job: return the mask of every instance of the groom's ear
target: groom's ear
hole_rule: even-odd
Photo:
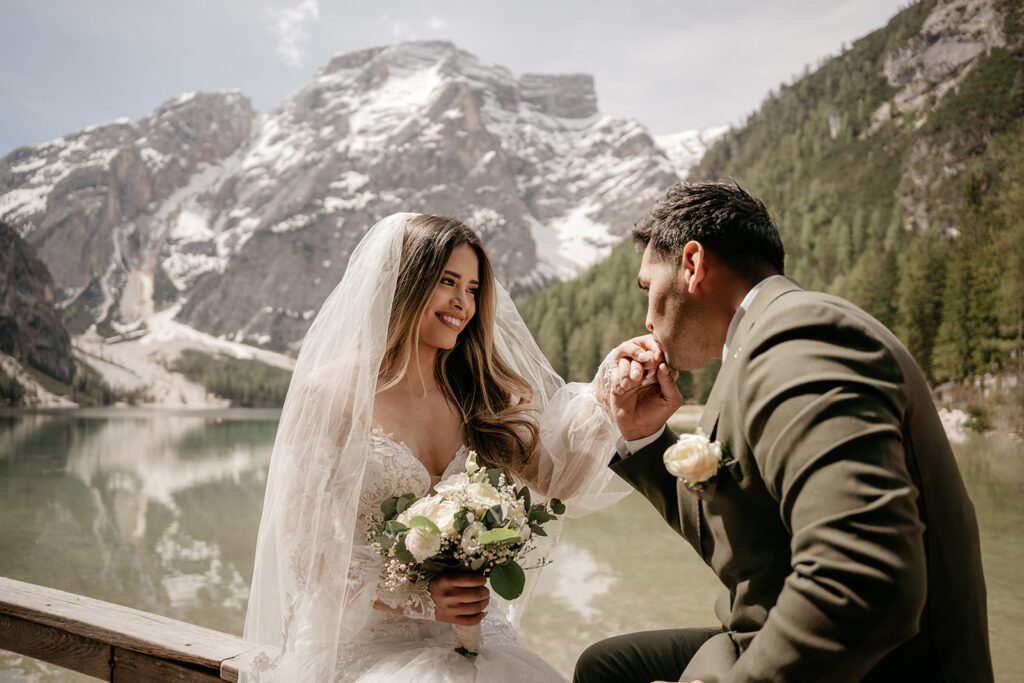
[[[701,244],[694,239],[684,245],[682,258],[680,264],[680,274],[684,279],[687,293],[693,294],[706,276],[706,252]]]

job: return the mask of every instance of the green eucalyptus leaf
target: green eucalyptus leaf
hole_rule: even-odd
[[[482,558],[476,558],[471,561],[470,568],[474,571],[479,571],[486,561]]]
[[[400,522],[396,520],[390,520],[385,525],[388,531],[392,534],[397,536],[400,532],[407,531],[409,527]]]
[[[530,523],[530,527],[533,533],[534,534],[540,536],[546,536],[548,535],[544,529],[538,524],[534,523]]]
[[[522,594],[525,584],[525,574],[522,568],[514,561],[511,560],[493,568],[490,573],[491,586],[498,595],[507,600],[514,600]]]
[[[496,468],[489,468],[487,471],[487,477],[489,482],[493,487],[498,488],[500,484],[499,483],[500,478],[504,472],[500,469]]]
[[[517,494],[517,497],[523,500],[524,506],[527,510],[531,507],[531,493],[528,487],[524,486],[519,491]]]
[[[504,522],[504,517],[500,505],[496,505],[489,509],[485,515],[484,522],[489,528],[500,527]]]
[[[404,535],[397,538],[397,541],[394,550],[395,557],[404,562],[415,562],[415,558],[410,551],[406,548],[405,543]]]
[[[418,499],[417,497],[412,494],[407,494],[400,497],[397,502],[397,513],[400,514],[406,510],[410,505]]]
[[[503,544],[511,542],[517,542],[521,540],[520,535],[513,530],[501,527],[489,530],[480,534],[479,541],[480,545],[497,544]]]
[[[557,515],[564,514],[565,510],[565,505],[560,500],[556,498],[552,498],[549,502],[550,507],[553,513]]]
[[[385,520],[393,519],[398,514],[397,507],[398,499],[394,496],[383,501],[380,506],[381,510],[384,515]]]
[[[422,516],[415,516],[410,519],[409,524],[409,528],[420,528],[425,529],[440,536],[441,532],[433,521],[426,517]]]
[[[541,505],[536,505],[531,508],[527,514],[528,519],[532,522],[542,524],[555,518],[548,512],[546,508]]]
[[[466,510],[463,509],[458,511],[454,516],[454,523],[453,525],[455,530],[460,533],[468,527],[470,523],[467,518]]]

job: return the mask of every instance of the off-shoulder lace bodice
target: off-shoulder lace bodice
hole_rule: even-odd
[[[380,504],[389,497],[411,493],[421,497],[427,495],[438,481],[460,471],[464,471],[469,449],[464,445],[460,447],[440,478],[434,481],[426,468],[415,456],[406,444],[380,429],[374,429],[369,434],[370,452],[364,474],[359,506],[359,520],[364,530],[368,517],[380,513]]]

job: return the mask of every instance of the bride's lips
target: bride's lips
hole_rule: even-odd
[[[456,316],[443,313],[437,313],[436,315],[444,325],[457,332],[461,331],[463,320]]]

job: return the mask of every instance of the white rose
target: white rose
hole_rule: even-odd
[[[443,500],[437,505],[436,516],[431,518],[444,535],[450,535],[454,533],[455,514],[460,510],[459,506],[448,500]]]
[[[464,472],[460,472],[446,478],[433,487],[437,494],[446,495],[466,489],[471,484],[468,475]]]
[[[469,555],[473,555],[479,553],[481,546],[479,542],[479,536],[487,529],[481,522],[473,522],[463,531],[461,545],[462,550]]]
[[[440,550],[441,542],[440,536],[436,535],[425,529],[416,527],[409,530],[405,537],[405,544],[406,548],[413,556],[417,562],[422,562],[433,556]]]
[[[430,520],[440,529],[443,534],[450,534],[454,532],[454,517],[459,509],[454,503],[435,495],[419,499],[411,505],[397,517],[397,521],[408,526],[413,517],[421,516]]]
[[[473,506],[479,511],[488,509],[502,502],[499,492],[488,482],[479,482],[468,485],[466,492]]]
[[[672,475],[682,478],[686,484],[693,486],[708,481],[717,474],[722,458],[721,448],[719,442],[710,442],[703,432],[699,430],[694,434],[685,434],[680,437],[677,442],[666,450],[663,457],[666,468]]]
[[[439,496],[427,496],[416,501],[397,516],[395,520],[407,526],[412,518],[418,516],[422,516],[432,520],[435,515],[437,506],[440,500]]]

